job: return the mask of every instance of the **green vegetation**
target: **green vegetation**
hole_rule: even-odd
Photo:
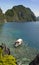
[[[35,57],[39,52],[38,50],[34,49],[29,47],[27,43],[25,44],[24,42],[22,45],[16,48],[15,49],[14,45],[10,46],[12,45],[9,46],[11,53],[11,55],[6,55],[8,54],[4,55],[3,54],[2,55],[3,51],[0,47],[0,65],[20,65],[18,64],[23,65],[29,65],[29,64]],[[16,59],[15,60],[15,58],[16,58]]]
[[[1,22],[5,21],[3,22],[7,21],[9,22],[18,21],[16,22],[21,21],[23,22],[26,21],[24,22],[29,21],[36,21],[36,17],[33,12],[32,12],[30,8],[27,8],[22,5],[17,5],[19,6],[15,6],[11,9],[8,9],[5,13],[4,15],[1,9],[0,10],[0,22]]]
[[[11,55],[6,55],[2,56],[2,53],[3,51],[0,47],[0,65],[17,65],[17,63],[15,57]]]
[[[6,11],[5,13],[7,21],[36,21],[36,18],[34,14],[29,8],[25,8],[24,6],[20,5],[16,6],[13,7],[13,8]]]
[[[2,22],[3,24],[5,16],[4,15],[1,9],[0,10],[0,22]]]

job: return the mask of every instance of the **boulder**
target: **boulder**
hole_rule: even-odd
[[[2,55],[6,55],[6,54],[10,55],[10,49],[6,47],[6,45],[2,43],[0,46],[0,47],[3,51]]]

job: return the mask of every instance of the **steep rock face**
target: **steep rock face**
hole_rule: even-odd
[[[19,6],[14,6],[13,8],[6,11],[5,14],[7,21],[36,21],[36,18],[34,14],[31,10],[30,8],[27,8],[22,5],[17,5]]]
[[[4,17],[5,17],[3,13],[1,7],[0,10],[0,22],[4,22]]]

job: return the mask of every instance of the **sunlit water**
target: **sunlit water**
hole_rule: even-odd
[[[39,22],[29,22],[25,23],[27,22],[23,23],[11,22],[8,23],[0,24],[0,44],[3,43],[4,43],[8,46],[11,46],[18,38],[22,38],[26,44],[26,42],[27,42],[29,46],[36,48],[38,48],[39,50]]]

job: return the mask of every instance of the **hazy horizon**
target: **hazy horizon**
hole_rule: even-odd
[[[6,12],[6,10],[11,9],[13,6],[22,5],[26,7],[28,7],[33,11],[36,16],[39,16],[39,7],[38,9],[39,5],[39,1],[37,0],[0,0],[0,8],[4,11],[2,12]]]

